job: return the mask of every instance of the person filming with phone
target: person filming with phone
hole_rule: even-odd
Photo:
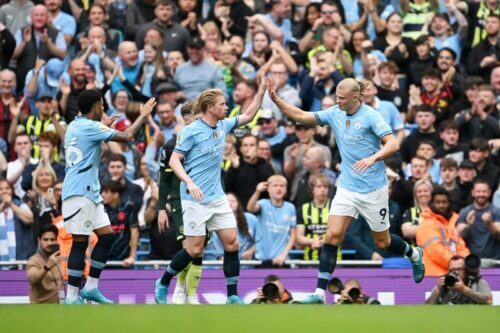
[[[29,292],[29,299],[31,304],[46,303],[51,303],[55,304],[60,303],[65,299],[63,275],[59,266],[62,259],[57,241],[58,229],[53,225],[43,225],[40,229],[38,236],[38,248],[37,253],[30,257],[27,263],[26,270],[27,279],[30,285]]]

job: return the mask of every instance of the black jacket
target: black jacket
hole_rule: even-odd
[[[481,76],[485,82],[489,82],[491,73],[494,68],[495,68],[495,64],[480,68],[480,64],[483,59],[488,56],[496,56],[496,59],[500,59],[500,42],[493,46],[487,38],[486,40],[480,43],[472,49],[469,55],[468,62],[466,68],[469,75]]]
[[[241,160],[238,168],[231,167],[227,172],[224,179],[225,188],[226,192],[231,192],[237,195],[245,209],[248,202],[257,187],[258,183],[265,181],[274,173],[273,169],[269,163],[259,157],[254,165]]]

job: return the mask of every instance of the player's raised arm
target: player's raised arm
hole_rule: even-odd
[[[174,151],[171,156],[169,163],[170,166],[176,175],[181,181],[185,183],[188,190],[191,195],[195,200],[199,201],[203,200],[203,194],[199,187],[196,185],[186,172],[181,162],[184,157],[184,155],[178,152]]]
[[[261,70],[258,75],[258,81],[259,86],[258,91],[254,97],[254,99],[245,112],[238,117],[238,122],[239,126],[243,126],[251,122],[254,118],[262,103],[263,98],[266,90],[267,84],[264,75],[265,73]]]
[[[156,104],[155,98],[151,98],[143,105],[141,105],[140,115],[134,122],[131,126],[124,131],[120,131],[110,140],[117,142],[127,142],[132,140],[139,129],[142,125],[144,120],[148,118],[154,108]]]
[[[269,77],[267,80],[267,86],[269,94],[271,99],[286,116],[291,119],[298,122],[309,125],[316,125],[317,123],[316,119],[313,113],[304,111],[284,101],[277,95],[275,87],[273,78]]]

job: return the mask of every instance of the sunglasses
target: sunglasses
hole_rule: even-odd
[[[313,127],[310,127],[302,125],[296,125],[295,128],[296,131],[306,131],[312,128]]]
[[[272,119],[259,119],[257,123],[259,125],[266,124],[270,124],[272,121]]]

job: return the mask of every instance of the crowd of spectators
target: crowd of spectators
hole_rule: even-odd
[[[364,102],[380,112],[400,142],[401,151],[385,162],[390,186],[390,230],[423,247],[430,274],[442,274],[455,254],[476,253],[483,258],[500,259],[500,127],[500,6],[497,0],[328,0],[320,1],[296,0],[0,0],[0,212],[0,261],[26,260],[35,253],[41,229],[50,224],[57,225],[59,242],[65,243],[60,207],[61,189],[65,174],[64,138],[66,126],[78,115],[76,96],[85,89],[98,88],[105,97],[106,117],[119,116],[114,126],[123,131],[137,118],[141,103],[153,96],[158,98],[158,106],[131,144],[105,143],[100,176],[104,200],[116,237],[110,258],[132,267],[144,239],[149,240],[150,258],[171,258],[178,248],[172,228],[161,234],[156,223],[158,208],[158,173],[161,147],[184,126],[179,108],[208,88],[220,88],[226,96],[229,118],[245,112],[257,90],[256,75],[259,70],[273,77],[279,97],[305,110],[317,111],[335,105],[335,86],[345,77],[365,78]],[[303,260],[316,260],[322,247],[329,207],[340,171],[339,153],[330,127],[313,127],[289,121],[266,95],[255,120],[227,137],[221,169],[224,183],[238,222],[241,258],[258,259],[272,266],[282,266],[292,250],[303,250]],[[377,249],[361,216],[352,223],[339,256],[350,249],[356,259],[381,260],[389,255]],[[213,237],[206,256],[219,257],[217,238]]]

